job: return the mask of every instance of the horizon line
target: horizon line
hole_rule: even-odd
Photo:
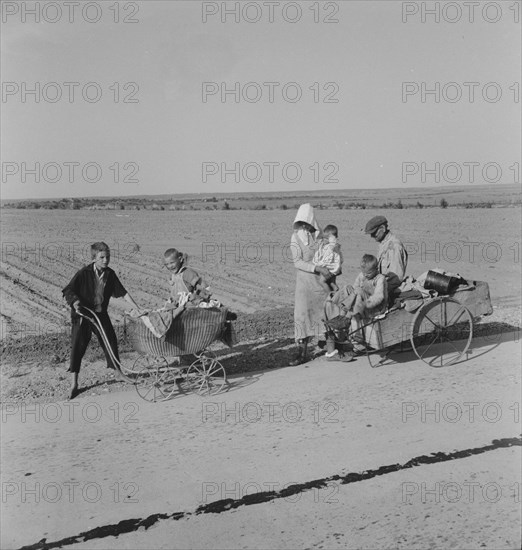
[[[395,187],[361,188],[323,189],[295,190],[285,189],[269,191],[226,191],[214,192],[208,191],[180,193],[162,193],[131,195],[105,195],[53,197],[6,198],[0,198],[0,204],[9,201],[51,201],[67,199],[70,200],[93,199],[127,199],[151,197],[172,196],[205,196],[212,197],[217,196],[232,195],[237,196],[258,195],[269,196],[274,194],[289,193],[297,196],[329,193],[351,192],[350,193],[362,192],[395,191],[405,191],[412,192],[416,190],[442,190],[447,189],[452,192],[459,190],[470,188],[486,187],[490,188],[492,184],[484,183],[477,184],[471,183],[449,187],[445,185],[431,185],[411,187]],[[497,183],[495,187],[520,187],[521,183]]]

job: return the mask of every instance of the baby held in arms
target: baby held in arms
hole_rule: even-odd
[[[336,226],[332,225],[327,225],[323,231],[323,239],[320,241],[318,250],[314,253],[313,261],[314,265],[327,268],[331,275],[327,282],[321,274],[321,279],[328,285],[330,290],[333,291],[339,290],[336,284],[336,278],[341,272],[343,259],[338,238],[338,230]]]

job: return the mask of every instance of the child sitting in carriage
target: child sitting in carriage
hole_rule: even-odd
[[[351,332],[355,351],[363,351],[364,347],[357,341],[362,339],[362,326],[364,322],[385,311],[388,301],[386,277],[379,273],[377,257],[365,253],[361,261],[361,271],[355,281],[353,286],[347,285],[329,297],[325,308],[328,319],[332,319],[337,311],[337,317],[345,317],[347,326],[350,319]],[[327,332],[326,356],[327,360],[336,360],[338,356],[338,351],[335,346],[335,334],[331,330]],[[351,356],[347,353],[346,357],[350,360]]]
[[[209,288],[195,270],[187,266],[187,254],[181,252],[174,248],[170,248],[164,252],[164,266],[172,273],[169,280],[170,290],[170,297],[168,303],[172,305],[171,307],[181,307],[185,305],[189,305],[201,307],[219,307],[221,304],[216,300],[212,300]]]
[[[187,254],[181,252],[174,248],[170,248],[164,252],[164,265],[171,273],[169,280],[170,296],[162,308],[150,312],[146,315],[141,315],[143,322],[152,333],[158,338],[163,338],[169,330],[172,323],[187,307],[212,308],[220,308],[222,303],[212,298],[209,288],[195,270],[187,266]],[[227,319],[235,319],[235,315],[227,311]]]
[[[211,297],[210,288],[198,274],[196,271],[187,265],[188,256],[174,248],[170,248],[164,252],[164,266],[172,273],[169,280],[170,290],[170,297],[166,304],[165,309],[174,309],[173,318],[182,312],[185,307],[214,308],[219,308],[223,306],[221,302]],[[227,311],[227,320],[237,320],[237,315],[230,311]]]

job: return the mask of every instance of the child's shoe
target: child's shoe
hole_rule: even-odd
[[[336,351],[335,338],[330,335],[328,335],[325,344],[327,355],[330,354],[330,356]]]
[[[334,350],[325,354],[325,357],[327,361],[338,361],[340,357],[339,356],[339,351],[336,349],[334,349]]]

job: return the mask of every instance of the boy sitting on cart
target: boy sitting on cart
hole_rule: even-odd
[[[377,257],[365,253],[361,261],[361,271],[355,281],[353,286],[347,285],[329,297],[325,306],[325,313],[330,322],[336,317],[338,327],[344,323],[346,328],[350,327],[350,340],[356,353],[363,352],[365,348],[362,343],[364,340],[363,329],[369,320],[385,311],[388,301],[387,282],[385,276],[379,273]],[[340,360],[349,361],[353,359],[353,353],[345,353],[341,356],[336,346],[336,335],[331,325],[327,319],[326,325],[331,327],[327,332],[326,357],[329,361]]]

